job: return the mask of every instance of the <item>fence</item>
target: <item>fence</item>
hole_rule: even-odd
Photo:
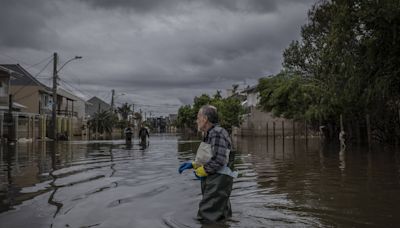
[[[0,137],[2,140],[6,139],[11,141],[26,140],[45,140],[52,128],[51,121],[48,115],[42,115],[30,113],[15,112],[11,113],[5,112],[0,112]],[[57,134],[63,134],[67,138],[71,138],[75,135],[82,135],[82,127],[85,123],[84,120],[72,117],[57,116],[56,124]]]

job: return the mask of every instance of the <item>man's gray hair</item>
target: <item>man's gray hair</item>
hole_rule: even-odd
[[[205,115],[207,117],[208,121],[212,123],[213,124],[217,124],[218,122],[218,117],[217,108],[215,106],[209,105],[205,105],[200,108],[200,110],[201,114]]]

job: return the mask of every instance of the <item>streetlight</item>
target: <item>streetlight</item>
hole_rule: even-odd
[[[60,71],[63,68],[70,62],[74,60],[80,59],[83,57],[79,56],[75,56],[75,57],[70,59],[67,61],[58,69],[57,68],[58,55],[55,51],[54,55],[53,60],[53,86],[52,90],[53,94],[52,115],[52,127],[53,133],[52,131],[52,136],[54,140],[57,140],[57,130],[56,119],[57,99],[57,75]]]
[[[70,59],[63,64],[57,71],[57,73],[61,71],[62,68],[70,62],[74,60],[81,59],[82,59],[82,56],[75,56],[75,57]]]

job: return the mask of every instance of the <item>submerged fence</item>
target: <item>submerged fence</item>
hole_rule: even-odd
[[[3,140],[15,141],[22,140],[44,140],[50,135],[48,135],[52,127],[51,120],[48,115],[42,114],[42,115],[30,113],[15,112],[11,113],[7,112],[0,112],[0,139]],[[84,125],[84,121],[75,117],[57,116],[56,124],[57,134],[61,135],[62,134],[67,138],[71,138],[75,135],[81,135],[85,133],[82,130],[82,126]]]
[[[305,120],[303,123],[294,121],[284,120],[279,121],[265,121],[267,122],[256,125],[251,123],[247,126],[242,126],[236,129],[234,133],[240,136],[256,136],[279,137],[294,137],[299,136],[303,137],[310,136],[319,136],[322,134],[318,131],[316,131],[310,127],[310,126]]]
[[[364,143],[368,144],[379,143],[400,144],[400,112],[397,120],[395,117],[392,121],[376,119],[372,119],[369,114],[359,117],[339,115],[335,123],[329,123],[311,124],[304,120],[302,121],[297,121],[281,118],[272,117],[270,113],[263,113],[257,110],[256,110],[246,116],[240,128],[234,128],[233,134],[239,136],[255,136],[292,138],[299,137],[307,138],[308,137],[320,137],[330,141],[345,141],[348,143]]]

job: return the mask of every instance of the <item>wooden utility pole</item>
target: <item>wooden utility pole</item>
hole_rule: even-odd
[[[96,132],[95,137],[96,141],[98,139],[99,129],[99,120],[100,106],[100,102],[98,105],[98,109],[96,121]]]
[[[12,110],[13,96],[11,93],[9,96],[8,119],[8,141],[13,141],[15,138],[15,134],[14,129],[15,131],[14,124],[15,124],[13,120]]]
[[[55,140],[57,140],[57,123],[56,125],[57,107],[57,66],[58,56],[56,52],[53,55],[53,86],[52,90],[53,94],[52,113],[52,126],[51,124],[52,129],[52,133],[51,137]]]

